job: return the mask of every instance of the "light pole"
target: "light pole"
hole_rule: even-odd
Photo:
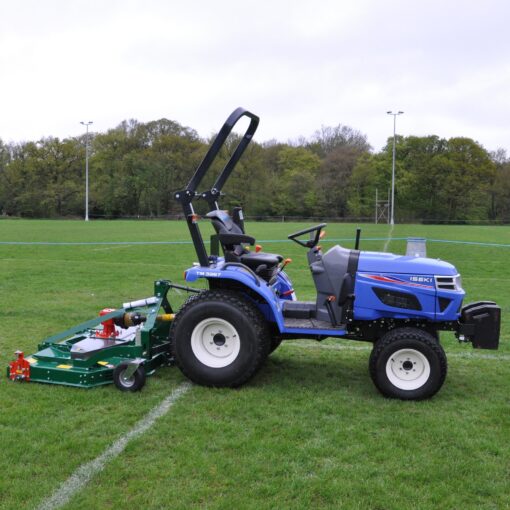
[[[88,163],[89,153],[88,149],[89,127],[93,122],[93,121],[84,122],[80,120],[80,124],[86,126],[86,178],[85,207],[85,221],[89,221],[88,201],[89,189],[89,176]]]
[[[396,147],[395,142],[396,144],[396,117],[404,113],[403,111],[399,111],[395,113],[391,111],[387,111],[387,115],[392,115],[394,118],[393,144],[393,150],[392,173],[391,197],[391,203],[390,224],[394,226],[394,203],[395,181],[395,167]]]

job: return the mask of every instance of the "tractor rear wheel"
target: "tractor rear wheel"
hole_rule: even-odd
[[[172,339],[171,348],[177,365],[188,378],[199,384],[218,387],[237,387],[249,380],[259,369],[267,357],[270,347],[270,336],[264,317],[256,307],[242,295],[236,292],[225,290],[213,290],[203,292],[187,303],[179,310],[172,325],[171,335]]]
[[[432,397],[443,385],[447,371],[447,360],[443,349],[435,337],[426,331],[416,328],[396,328],[388,332],[374,344],[369,363],[370,375],[375,385],[382,394],[391,398],[398,398],[404,400],[420,400]]]
[[[281,345],[282,341],[283,340],[281,336],[273,335],[271,338],[270,348],[269,353],[270,354],[273,352]]]

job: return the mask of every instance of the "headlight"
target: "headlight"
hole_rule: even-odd
[[[460,274],[453,276],[441,276],[437,275],[435,276],[436,288],[439,290],[443,290],[462,291],[462,282]]]

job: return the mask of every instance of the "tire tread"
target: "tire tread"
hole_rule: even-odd
[[[256,337],[261,340],[257,343],[255,352],[251,363],[247,370],[240,373],[238,377],[225,384],[212,383],[204,380],[190,371],[180,358],[177,352],[175,338],[171,343],[171,353],[177,365],[185,376],[197,383],[204,385],[218,387],[237,387],[242,385],[254,376],[263,364],[269,353],[271,345],[271,341],[266,322],[261,312],[241,294],[237,292],[228,290],[208,290],[196,295],[191,299],[184,303],[176,315],[172,324],[171,335],[173,338],[173,332],[177,330],[181,321],[185,320],[190,309],[204,302],[212,301],[225,303],[238,309],[248,320],[254,329]]]
[[[402,339],[406,339],[415,340],[423,343],[434,352],[439,363],[439,378],[434,391],[430,392],[423,396],[413,397],[408,397],[400,396],[397,398],[419,400],[432,397],[440,389],[443,384],[447,374],[447,359],[444,350],[436,338],[428,332],[417,328],[407,327],[393,329],[387,332],[380,340],[375,343],[370,356],[369,363],[369,368],[370,376],[375,386],[386,396],[394,397],[395,395],[389,394],[381,387],[378,380],[377,363],[384,351],[393,343]]]

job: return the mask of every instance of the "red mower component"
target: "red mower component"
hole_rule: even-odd
[[[30,381],[30,364],[24,357],[24,353],[21,351],[17,351],[15,352],[17,359],[9,363],[10,369],[9,378],[14,381]]]
[[[103,327],[102,331],[97,332],[96,337],[101,338],[108,338],[117,337],[118,333],[115,328],[114,318],[105,321],[101,323]],[[99,316],[103,316],[115,311],[115,309],[111,308],[106,308],[101,310]]]

